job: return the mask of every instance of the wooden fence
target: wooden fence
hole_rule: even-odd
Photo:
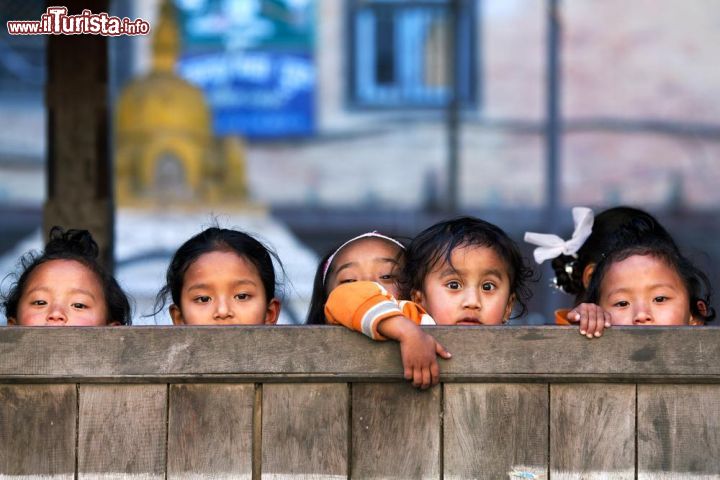
[[[7,328],[0,330],[0,478],[268,478],[331,479],[342,478],[525,479],[596,478],[720,478],[720,328],[613,328],[600,340],[587,341],[572,327],[438,327],[429,329],[455,356],[441,364],[442,385],[419,392],[404,382],[396,343],[376,343],[339,327],[118,327],[114,328]]]

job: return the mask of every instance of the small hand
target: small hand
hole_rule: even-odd
[[[439,383],[440,377],[439,367],[436,356],[438,355],[446,359],[451,358],[451,354],[429,334],[425,332],[418,326],[413,323],[413,328],[408,328],[399,339],[405,379],[412,381],[413,386],[424,389]]]
[[[567,319],[572,323],[579,323],[580,329],[580,334],[585,336],[590,339],[602,336],[603,330],[611,327],[611,314],[602,309],[599,305],[588,303],[582,303],[576,307],[567,314]]]
[[[437,362],[436,355],[446,359],[451,358],[451,354],[430,335],[426,333],[410,319],[402,315],[398,315],[382,320],[378,325],[378,332],[385,337],[396,340],[400,343],[401,354],[404,370],[404,377],[412,382],[414,387],[426,388],[439,382],[439,367]]]

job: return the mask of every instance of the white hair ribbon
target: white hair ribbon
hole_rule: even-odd
[[[322,280],[324,285],[326,280],[327,274],[334,259],[339,252],[348,245],[360,239],[371,237],[372,238],[378,238],[386,240],[398,246],[401,250],[405,251],[405,246],[401,243],[393,238],[383,235],[375,231],[367,232],[352,238],[344,243],[333,252],[326,262],[323,268],[323,275]]]
[[[590,208],[582,207],[573,207],[572,212],[575,228],[571,238],[566,241],[556,235],[531,232],[526,232],[524,238],[525,242],[538,246],[533,252],[536,263],[540,264],[549,259],[555,258],[562,254],[571,256],[575,256],[577,252],[591,234],[594,220],[594,216],[593,212]]]

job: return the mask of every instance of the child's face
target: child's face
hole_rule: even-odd
[[[688,294],[679,274],[663,260],[651,255],[633,255],[610,266],[601,283],[599,305],[612,315],[612,325],[686,325],[692,322]]]
[[[379,283],[390,293],[397,298],[399,294],[397,282],[398,273],[401,267],[399,258],[401,253],[399,247],[387,241],[376,238],[364,238],[351,243],[340,251],[333,260],[332,272],[328,274],[326,291],[331,291],[340,284],[355,281],[371,281]]]
[[[50,260],[36,267],[29,276],[18,305],[17,318],[8,318],[9,323],[24,326],[100,326],[108,324],[108,313],[102,287],[96,274],[80,262],[73,260]]]
[[[277,299],[267,300],[263,283],[254,264],[233,252],[225,251],[213,251],[199,256],[189,267],[185,273],[179,306],[174,304],[170,306],[170,314],[175,325],[247,325],[276,324],[279,315],[280,305]]]
[[[478,246],[467,246],[454,249],[451,256],[451,265],[443,260],[425,278],[422,291],[413,293],[413,301],[421,304],[439,325],[499,325],[509,318],[514,298],[510,291],[510,281],[506,264],[492,248]]]

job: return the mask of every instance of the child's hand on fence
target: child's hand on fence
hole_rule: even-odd
[[[570,311],[567,315],[567,319],[572,323],[579,323],[580,334],[585,336],[590,339],[602,336],[603,329],[611,327],[611,314],[602,309],[599,305],[588,303],[582,303]]]
[[[437,361],[437,356],[447,359],[451,358],[451,354],[429,334],[425,332],[416,324],[404,316],[397,316],[383,320],[378,327],[378,331],[385,336],[396,340],[400,343],[400,347],[405,379],[412,381],[413,386],[424,389],[437,384],[439,380],[439,367]]]

